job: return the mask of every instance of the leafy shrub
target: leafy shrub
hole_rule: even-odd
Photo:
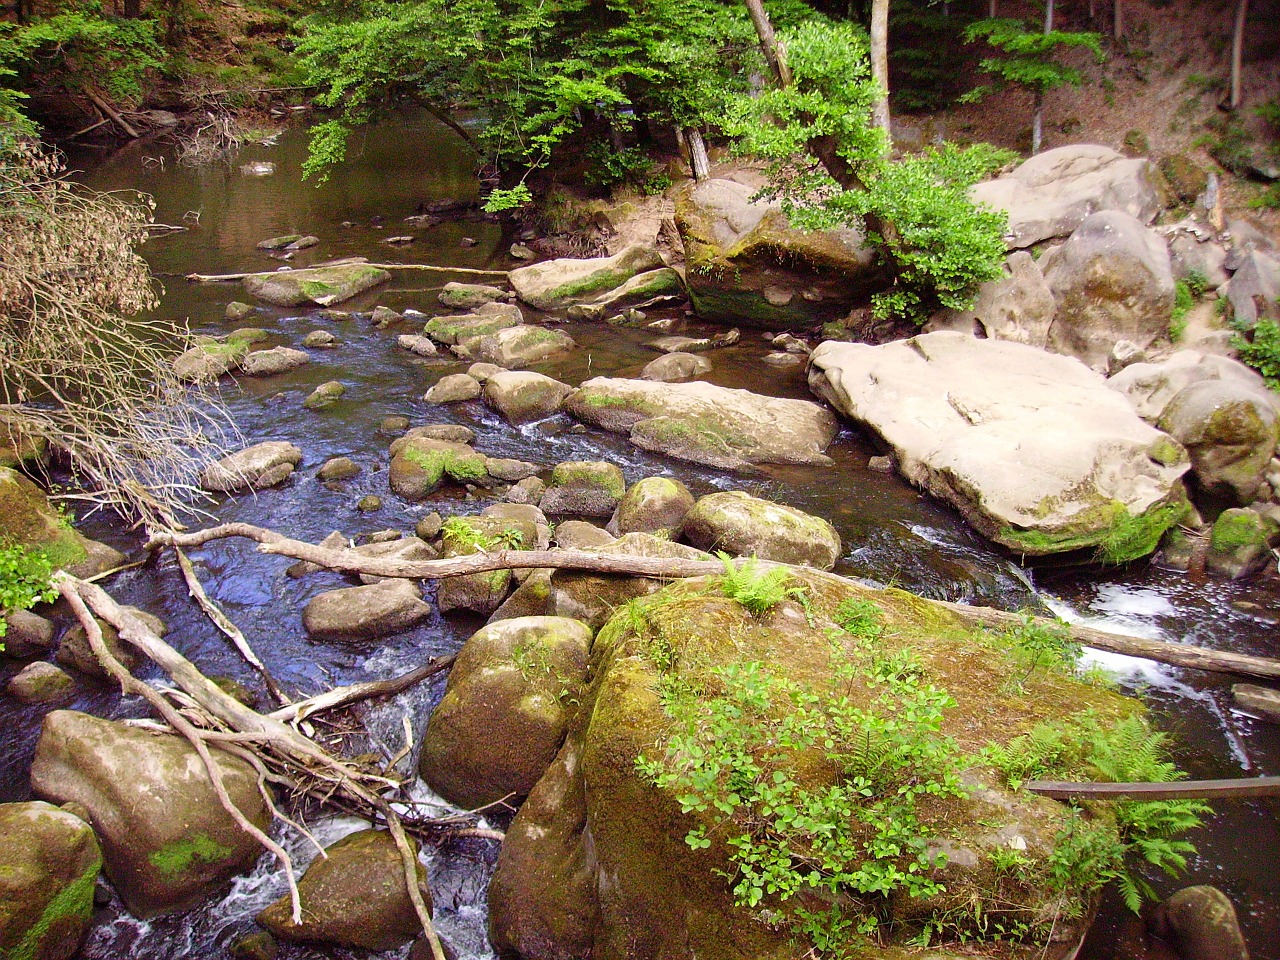
[[[47,555],[42,551],[29,549],[21,546],[0,546],[0,638],[8,631],[4,616],[14,611],[28,609],[40,602],[51,602],[58,597],[57,591],[49,583],[53,568]]]
[[[1243,362],[1259,371],[1270,388],[1280,391],[1280,327],[1275,320],[1259,319],[1250,336],[1238,333],[1233,339],[1232,343]]]

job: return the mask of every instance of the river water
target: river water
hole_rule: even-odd
[[[846,544],[838,572],[899,586],[926,596],[1016,609],[1041,602],[1063,615],[1146,636],[1270,656],[1280,655],[1280,598],[1275,585],[1199,579],[1144,563],[1113,571],[1054,566],[1025,567],[970,532],[958,516],[898,480],[866,468],[874,448],[851,428],[843,431],[830,451],[833,467],[775,468],[754,476],[729,475],[644,452],[602,431],[575,432],[565,417],[513,429],[478,401],[446,406],[426,405],[420,397],[439,377],[466,369],[463,363],[423,360],[395,347],[395,337],[413,326],[377,331],[366,317],[375,305],[443,314],[435,296],[448,275],[407,271],[342,307],[357,316],[332,320],[317,313],[264,307],[237,324],[223,319],[227,302],[245,297],[237,285],[188,283],[184,274],[266,270],[277,266],[255,243],[285,233],[315,234],[322,244],[297,256],[294,266],[352,254],[378,261],[505,269],[517,265],[505,253],[512,240],[499,224],[466,218],[423,229],[402,222],[429,201],[476,196],[472,158],[455,136],[426,116],[402,118],[371,129],[324,186],[300,182],[306,132],[290,128],[274,144],[247,146],[231,163],[186,169],[159,145],[136,145],[104,163],[86,164],[85,180],[100,189],[141,189],[156,198],[156,220],[190,229],[150,241],[143,250],[164,287],[161,312],[188,321],[194,333],[223,334],[238,326],[261,326],[275,344],[296,346],[310,330],[328,329],[342,340],[336,350],[311,350],[312,364],[282,376],[221,383],[221,398],[244,443],[289,439],[305,452],[299,471],[281,488],[206,503],[207,522],[243,520],[315,542],[335,529],[354,537],[389,528],[410,530],[425,513],[474,513],[486,504],[448,492],[418,505],[400,501],[386,486],[389,437],[378,433],[383,417],[404,414],[414,423],[461,423],[476,430],[481,452],[551,465],[559,461],[605,459],[621,465],[629,483],[656,473],[680,478],[697,494],[739,488],[826,517]],[[304,695],[338,684],[389,676],[456,649],[481,621],[451,614],[364,651],[310,641],[301,628],[300,609],[315,594],[348,583],[333,573],[294,581],[283,574],[291,561],[259,555],[244,541],[221,541],[192,554],[207,590],[243,630],[283,686]],[[1230,681],[1120,657],[1092,654],[1148,703],[1159,725],[1173,736],[1179,761],[1193,778],[1280,774],[1280,729],[1231,709]],[[1161,894],[1191,883],[1217,884],[1237,903],[1254,958],[1280,958],[1280,830],[1273,802],[1220,803],[1214,821],[1194,838],[1200,851],[1179,881],[1149,877]],[[81,955],[88,957],[212,957],[252,927],[252,914],[285,890],[266,858],[220,902],[187,917],[138,923],[109,906]],[[208,674],[232,677],[257,690],[256,678],[190,602],[176,568],[168,560],[115,577],[107,586],[117,598],[157,614],[169,624],[169,639]],[[466,841],[430,855],[440,929],[464,957],[490,957],[484,937],[484,889],[496,853],[483,842]],[[535,368],[573,385],[593,375],[631,376],[656,355],[644,345],[653,331],[571,323],[564,328],[580,345],[573,355]],[[739,345],[713,353],[711,382],[779,396],[809,397],[802,371],[765,366],[766,342],[749,332]],[[43,712],[0,697],[0,802],[28,797],[27,775]],[[437,680],[364,714],[380,748],[394,756],[403,744],[402,716],[411,716],[417,736],[444,685]],[[142,715],[144,707],[81,679],[72,698],[56,704],[110,716]],[[1114,945],[1124,914],[1106,910],[1083,955],[1096,960],[1123,956]],[[360,476],[332,489],[314,479],[319,465],[342,454],[363,466]],[[331,379],[344,383],[346,396],[323,411],[308,412],[300,404],[315,386]],[[89,534],[135,552],[138,540],[99,516],[86,519]],[[369,493],[384,499],[380,512],[360,514],[354,504]],[[274,175],[247,175],[242,164],[274,162]],[[282,957],[344,956],[288,946]],[[415,234],[418,242],[402,248],[381,241],[396,234]],[[332,840],[352,825],[335,821],[320,828]],[[16,668],[1,664],[0,686]],[[691,322],[688,333],[717,332]]]

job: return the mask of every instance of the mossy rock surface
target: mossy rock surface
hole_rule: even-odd
[[[47,463],[49,455],[48,442],[44,437],[25,431],[15,418],[0,415],[0,468],[21,469],[24,465],[37,467]]]
[[[94,886],[102,865],[102,855],[97,840],[89,824],[74,815],[43,801],[0,804],[0,956],[8,960],[66,960],[75,955],[88,929],[92,914]]]
[[[98,545],[79,534],[51,504],[45,493],[24,475],[10,468],[0,467],[0,544],[20,546],[43,552],[55,568],[65,569],[77,576],[91,575],[122,560],[124,556],[111,549],[110,556],[98,552]]]
[[[389,280],[391,275],[388,271],[365,264],[350,264],[337,266],[283,271],[248,276],[243,281],[245,289],[250,295],[276,306],[293,307],[311,303],[324,307],[347,300],[368,289]]]
[[[517,310],[512,312],[493,315],[476,315],[472,314],[436,317],[427,322],[424,328],[425,335],[436,341],[449,346],[456,345],[470,338],[488,336],[506,328],[518,325],[521,321]]]
[[[921,677],[950,691],[956,702],[944,714],[943,731],[973,750],[986,743],[1007,743],[1040,721],[1075,716],[1088,709],[1107,722],[1141,710],[1135,702],[1055,673],[1028,673],[993,639],[973,636],[949,611],[900,591],[874,591],[809,572],[792,581],[805,589],[805,605],[787,600],[756,616],[723,595],[715,579],[685,581],[619,609],[592,646],[588,691],[559,754],[509,827],[490,890],[490,933],[496,949],[531,960],[585,956],[603,960],[777,960],[812,956],[809,945],[793,938],[785,927],[790,905],[766,899],[753,910],[735,905],[732,886],[741,875],[730,859],[731,825],[709,829],[709,844],[695,851],[685,841],[690,829],[712,821],[653,783],[637,762],[663,758],[663,746],[677,729],[666,705],[690,696],[697,703],[723,689],[722,668],[753,662],[811,692],[845,695],[871,707],[880,688],[836,678],[840,661],[862,655],[836,625],[837,610],[844,601],[875,602],[882,611],[884,629],[873,648],[884,657],[911,650]],[[932,842],[954,854],[943,872],[946,890],[917,902],[881,904],[899,923],[882,928],[884,943],[848,930],[842,944],[850,958],[921,956],[905,945],[930,918],[958,917],[978,907],[1002,910],[1010,893],[993,863],[1014,848],[1032,864],[1046,864],[1071,813],[1065,805],[1006,788],[977,766],[967,776],[967,798],[923,799],[916,810]],[[1087,914],[1089,903],[1034,885],[1017,889],[1019,916],[1060,915],[1056,931],[1065,935],[1071,913]],[[818,791],[835,774],[826,761],[802,751],[785,772]],[[958,951],[933,949],[930,958],[1006,956],[1007,945],[975,942]],[[759,717],[744,713],[739,722],[773,724],[775,704]]]
[[[464,809],[473,809],[510,797],[520,799],[526,796],[558,753],[584,683],[592,631],[579,621],[556,617],[534,616],[497,621],[481,629],[464,644],[453,667],[444,696],[432,714],[423,741],[419,770],[426,783],[444,799]]]
[[[475,451],[468,444],[418,435],[404,438],[392,445],[392,458],[388,474],[390,487],[396,494],[409,500],[421,500],[436,490],[447,480],[462,484],[469,483],[488,485],[489,481],[485,456]]]
[[[541,310],[564,309],[574,304],[597,299],[621,286],[636,275],[662,266],[662,259],[654,248],[632,246],[611,257],[587,259],[563,259],[547,261],[513,270],[510,275],[512,286],[522,301]]]
[[[490,335],[468,338],[461,343],[469,355],[479,360],[512,370],[518,370],[574,349],[576,343],[572,338],[558,330],[531,324],[521,324],[508,327]]]
[[[826,521],[789,506],[761,499],[738,490],[707,495],[699,500],[683,519],[683,536],[693,546],[710,551],[723,551],[735,556],[753,556],[774,561],[832,569],[841,552],[841,541],[834,528]]]
[[[255,838],[244,832],[220,804],[202,761],[186,740],[176,735],[153,733],[73,711],[59,710],[46,715],[31,772],[32,792],[54,803],[76,802],[84,807],[102,846],[106,872],[132,914],[142,918],[189,909],[216,896],[227,880],[251,867],[263,851]],[[248,764],[221,751],[212,752],[232,801],[259,828],[266,829],[271,816],[259,790],[256,771]]]
[[[609,530],[616,535],[638,532],[674,539],[679,538],[685,518],[695,501],[687,487],[681,481],[666,477],[646,477],[627,489],[609,523]]]
[[[496,516],[468,516],[454,518],[446,523],[442,531],[441,556],[447,558],[498,548],[503,545],[528,547],[538,542],[538,531],[535,522],[524,518]],[[486,572],[447,578],[440,581],[437,590],[437,603],[441,612],[467,610],[486,616],[494,612],[507,597],[514,579],[510,569]]]
[[[558,464],[554,467],[540,506],[544,513],[551,515],[571,515],[601,517],[611,516],[625,493],[626,485],[622,470],[614,464],[601,461],[571,461]]]
[[[1232,508],[1222,512],[1211,528],[1208,551],[1205,558],[1206,567],[1215,573],[1232,578],[1240,578],[1255,572],[1270,555],[1270,546],[1278,540],[1278,529],[1275,522],[1249,508]]]
[[[257,922],[282,939],[378,951],[394,950],[412,941],[422,929],[405,884],[404,865],[394,839],[385,830],[359,830],[325,848],[326,857],[315,858],[298,884],[302,910],[301,923],[292,922],[290,897],[285,895],[258,914]],[[430,912],[433,904],[424,866],[418,864],[418,887]],[[408,840],[416,855],[417,842]]]

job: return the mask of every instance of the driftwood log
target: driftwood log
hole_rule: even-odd
[[[315,264],[315,268],[346,265],[358,262],[364,265],[386,270],[410,270],[482,276],[509,277],[509,271],[440,266],[423,264],[369,263],[362,259],[358,261],[347,260]],[[187,274],[186,279],[193,282],[204,282],[208,283],[241,281],[248,277],[259,276],[272,276],[277,271],[258,271],[216,275],[207,275],[195,273]]]
[[[549,568],[670,579],[712,575],[724,572],[723,562],[630,556],[574,550],[519,551],[501,550],[436,560],[413,561],[368,557],[348,549],[330,549],[286,537],[274,531],[244,523],[231,523],[188,533],[166,533],[153,537],[150,546],[193,548],[218,539],[241,537],[256,541],[260,552],[310,561],[332,570],[409,579],[438,579],[503,569],[526,568]],[[1280,660],[1117,634],[1088,627],[1033,617],[1033,622],[1064,631],[1073,641],[1101,650],[1209,672],[1274,679],[1280,678]],[[1024,614],[934,600],[972,626],[1002,629],[1025,623]],[[833,573],[805,570],[820,576],[843,580]]]

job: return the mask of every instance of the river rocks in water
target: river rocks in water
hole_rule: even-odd
[[[256,838],[245,832],[220,803],[201,758],[183,737],[141,729],[72,711],[58,710],[45,717],[31,772],[32,791],[56,804],[73,801],[83,806],[103,848],[106,873],[131,912],[141,918],[185,910],[211,898],[229,878],[250,868],[263,851]],[[271,816],[259,789],[257,773],[249,764],[222,751],[211,751],[229,796],[249,821],[264,830]]]
[[[573,349],[576,345],[574,340],[560,331],[541,326],[521,324],[503,329],[487,336],[467,338],[461,345],[471,357],[512,370],[517,370]]]
[[[311,599],[304,608],[302,616],[304,628],[313,639],[325,641],[358,642],[371,640],[409,630],[428,619],[432,608],[423,601],[416,582],[400,579],[392,579],[377,583],[328,591]]]
[[[486,458],[486,469],[490,476],[503,482],[514,483],[536,476],[543,469],[538,464],[509,458]]]
[[[1270,687],[1242,683],[1232,685],[1232,695],[1236,706],[1247,712],[1274,722],[1280,722],[1280,692]]]
[[[545,483],[536,476],[530,476],[514,484],[507,492],[505,498],[508,502],[519,503],[539,503],[545,490]]]
[[[264,377],[278,375],[295,369],[311,362],[310,356],[303,351],[281,346],[270,349],[251,352],[240,360],[239,368],[242,373],[248,376]]]
[[[523,798],[535,784],[558,752],[585,679],[591,632],[582,622],[558,617],[530,617],[498,621],[482,628],[463,645],[451,670],[445,694],[431,715],[423,740],[418,770],[427,784],[446,801],[471,810],[509,797]]]
[[[397,345],[401,348],[420,356],[429,358],[438,356],[438,351],[433,341],[425,335],[400,335],[397,339]]]
[[[370,316],[370,321],[375,329],[385,329],[396,324],[403,322],[404,318],[400,313],[387,307],[382,305],[377,305]]]
[[[316,387],[303,403],[304,408],[311,410],[317,410],[322,409],[333,404],[345,394],[345,386],[339,381],[329,381]]]
[[[1118,211],[1145,224],[1151,222],[1161,209],[1158,172],[1148,159],[1130,159],[1110,148],[1094,145],[1070,145],[1045,151],[1024,162],[1009,174],[974,186],[970,195],[975,201],[1009,213],[1007,240],[1010,249],[1029,247],[1043,240],[1070,235],[1089,216],[1100,211]]]
[[[740,470],[761,463],[780,463],[826,465],[831,461],[822,453],[836,436],[837,424],[829,409],[808,401],[767,397],[742,390],[725,388],[702,382],[675,384],[613,378],[595,378],[585,382],[565,399],[564,409],[578,419],[617,433],[629,434],[632,442],[643,448],[722,469]]]
[[[1021,554],[1038,555],[1097,546],[1113,561],[1146,555],[1182,513],[1185,498],[1180,480],[1190,463],[1179,443],[1143,422],[1098,376],[1076,360],[1005,341],[979,340],[952,332],[936,332],[879,347],[826,341],[814,351],[809,385],[844,414],[887,442],[904,477],[957,508],[980,533]]]
[[[697,353],[734,345],[740,341],[740,332],[736,327],[708,338],[697,338],[680,335],[671,335],[657,338],[644,344],[651,349],[668,354],[679,353]]]
[[[256,298],[277,306],[290,307],[311,303],[324,307],[347,300],[368,289],[390,279],[390,273],[380,268],[361,263],[295,270],[283,270],[270,273],[248,275],[243,281],[246,291]]]
[[[1173,940],[1180,956],[1189,960],[1248,960],[1249,954],[1233,904],[1221,890],[1209,885],[1198,885],[1181,889],[1154,908],[1152,922],[1153,932],[1162,939]]]
[[[248,354],[253,338],[234,332],[225,338],[201,337],[196,339],[195,345],[178,356],[173,363],[174,375],[182,380],[196,382],[214,380],[236,368]]]
[[[1028,252],[1019,250],[1010,254],[1005,263],[1003,277],[980,284],[973,304],[965,310],[945,309],[934,315],[925,327],[925,332],[951,330],[992,339],[1009,340],[1037,347],[1045,346],[1057,306],[1053,294],[1045,280],[1039,264]]]
[[[379,423],[378,432],[385,435],[392,436],[399,436],[409,429],[410,421],[408,417],[401,415],[389,415],[381,419]]]
[[[404,437],[392,445],[392,458],[389,469],[389,482],[392,490],[398,495],[412,501],[421,500],[437,489],[446,478],[462,483],[486,483],[488,479],[485,457],[465,444],[418,435]]]
[[[613,464],[599,461],[587,462],[562,462],[554,467],[539,507],[549,515],[568,515],[603,517],[611,516],[625,492],[626,486],[621,469]]]
[[[423,398],[424,402],[440,404],[462,402],[478,398],[482,392],[482,386],[478,381],[464,373],[445,375],[427,391]]]
[[[256,244],[257,249],[267,251],[298,250],[307,249],[320,243],[319,237],[296,234],[289,234],[260,241]]]
[[[338,337],[329,331],[323,330],[312,330],[303,338],[302,345],[307,348],[324,349],[337,348],[341,343]]]
[[[643,246],[630,246],[612,257],[585,259],[557,259],[514,269],[510,274],[510,282],[520,300],[540,310],[564,309],[574,304],[595,299],[621,286],[634,276],[663,266],[662,259],[655,249]]]
[[[455,346],[469,339],[491,335],[501,330],[523,324],[523,315],[515,304],[493,303],[477,309],[474,313],[435,317],[426,323],[423,333],[436,341],[449,346]]]
[[[64,635],[60,642],[56,657],[59,663],[86,675],[106,679],[109,675],[93,651],[83,626],[76,622]],[[111,655],[128,670],[132,671],[141,661],[141,655],[129,644],[121,639],[117,630],[113,625],[95,618],[100,629],[104,643]],[[121,609],[136,618],[156,636],[163,637],[167,631],[167,625],[160,618],[132,606],[125,606]]]
[[[639,379],[663,382],[671,382],[689,380],[711,371],[713,365],[705,358],[689,352],[678,351],[669,353],[647,364],[640,373]]]
[[[207,467],[201,474],[200,483],[203,489],[214,492],[233,492],[243,490],[258,490],[277,485],[289,477],[302,459],[302,451],[291,443],[283,441],[267,441],[230,455]]]
[[[497,373],[488,378],[483,387],[485,403],[496,410],[511,424],[519,424],[547,417],[559,411],[564,397],[573,389],[567,385],[544,375],[532,372],[507,370]]]
[[[555,530],[555,544],[563,549],[578,550],[589,549],[606,546],[618,538],[607,530],[586,521],[574,520],[566,520],[557,524]]]
[[[42,655],[53,647],[54,625],[51,621],[28,610],[10,610],[2,616],[7,628],[2,638],[4,649],[0,651],[0,656],[5,656],[22,659]]]
[[[683,536],[691,545],[707,551],[723,551],[735,556],[753,556],[785,563],[832,569],[841,552],[840,537],[828,522],[792,507],[757,498],[739,490],[711,494],[700,498],[684,518]]]
[[[662,477],[648,477],[637,482],[627,489],[608,524],[608,531],[616,536],[636,532],[652,534],[674,540],[679,538],[687,514],[693,508],[695,501],[687,487],[678,480]]]
[[[880,277],[875,248],[867,242],[864,230],[852,228],[809,231],[792,228],[779,202],[754,201],[755,187],[729,179],[709,179],[686,185],[675,194],[675,220],[686,250],[686,283],[697,314],[704,319],[729,321],[751,327],[804,326],[842,314],[875,289]]]
[[[1256,572],[1271,556],[1271,547],[1280,543],[1280,525],[1270,518],[1249,508],[1231,508],[1222,512],[1215,521],[1210,532],[1209,545],[1205,558],[1206,568],[1215,574],[1234,579],[1243,578]]]
[[[363,469],[348,457],[337,457],[324,462],[317,474],[317,479],[324,481],[331,481],[349,479],[360,474]]]
[[[254,312],[255,308],[248,304],[237,301],[233,301],[225,307],[224,315],[226,319],[235,322],[239,322],[249,316]]]
[[[83,536],[52,506],[44,492],[22,474],[10,468],[0,467],[0,541],[10,545],[37,548],[45,554],[54,568],[66,570],[74,576],[85,577],[119,565],[124,561],[124,554]]]
[[[495,364],[483,362],[477,362],[469,365],[466,372],[484,384],[494,375],[504,371],[504,368]]]
[[[316,856],[298,883],[302,921],[293,923],[291,899],[287,894],[259,913],[256,921],[281,939],[377,951],[394,950],[412,941],[423,929],[405,884],[405,870],[400,851],[389,832],[371,829],[357,831],[326,847],[324,856]],[[418,888],[430,913],[433,907],[424,866],[417,864]],[[408,840],[416,857],[417,842]]]
[[[442,423],[425,425],[411,429],[401,439],[406,442],[418,438],[425,438],[469,445],[473,444],[476,438],[476,432],[465,425]],[[397,452],[395,443],[391,453]]]
[[[415,562],[435,559],[438,553],[431,545],[416,536],[399,539],[362,544],[354,548],[354,552],[366,558],[376,558],[404,562]],[[388,578],[362,573],[357,575],[363,584],[382,582]]]
[[[569,309],[569,317],[576,319],[599,320],[611,314],[653,304],[677,299],[683,295],[684,288],[679,274],[668,266],[635,275],[618,287],[598,297],[575,305]]]
[[[326,568],[311,561],[300,560],[286,569],[286,575],[291,578],[299,579]],[[339,531],[333,531],[319,542],[318,546],[327,549],[345,549],[351,546],[349,539]]]
[[[0,919],[0,956],[17,960],[67,960],[75,955],[88,929],[92,915],[95,884],[102,865],[102,853],[91,827],[78,816],[41,801],[0,804]]]
[[[442,528],[441,557],[446,558],[466,555],[507,546],[520,548],[537,542],[538,532],[535,523],[524,519],[490,515],[451,518]],[[441,612],[467,610],[486,616],[494,612],[507,596],[513,577],[510,569],[485,572],[441,579],[437,589],[437,604]]]
[[[509,295],[506,290],[492,285],[450,282],[443,287],[438,296],[439,302],[450,309],[473,309],[491,302],[504,300]]]
[[[36,661],[26,666],[11,679],[5,688],[5,693],[21,702],[29,704],[38,704],[55,700],[67,694],[74,686],[74,681],[70,676],[56,666],[45,661]],[[0,895],[0,904],[4,900]],[[7,636],[4,643],[8,644]]]

